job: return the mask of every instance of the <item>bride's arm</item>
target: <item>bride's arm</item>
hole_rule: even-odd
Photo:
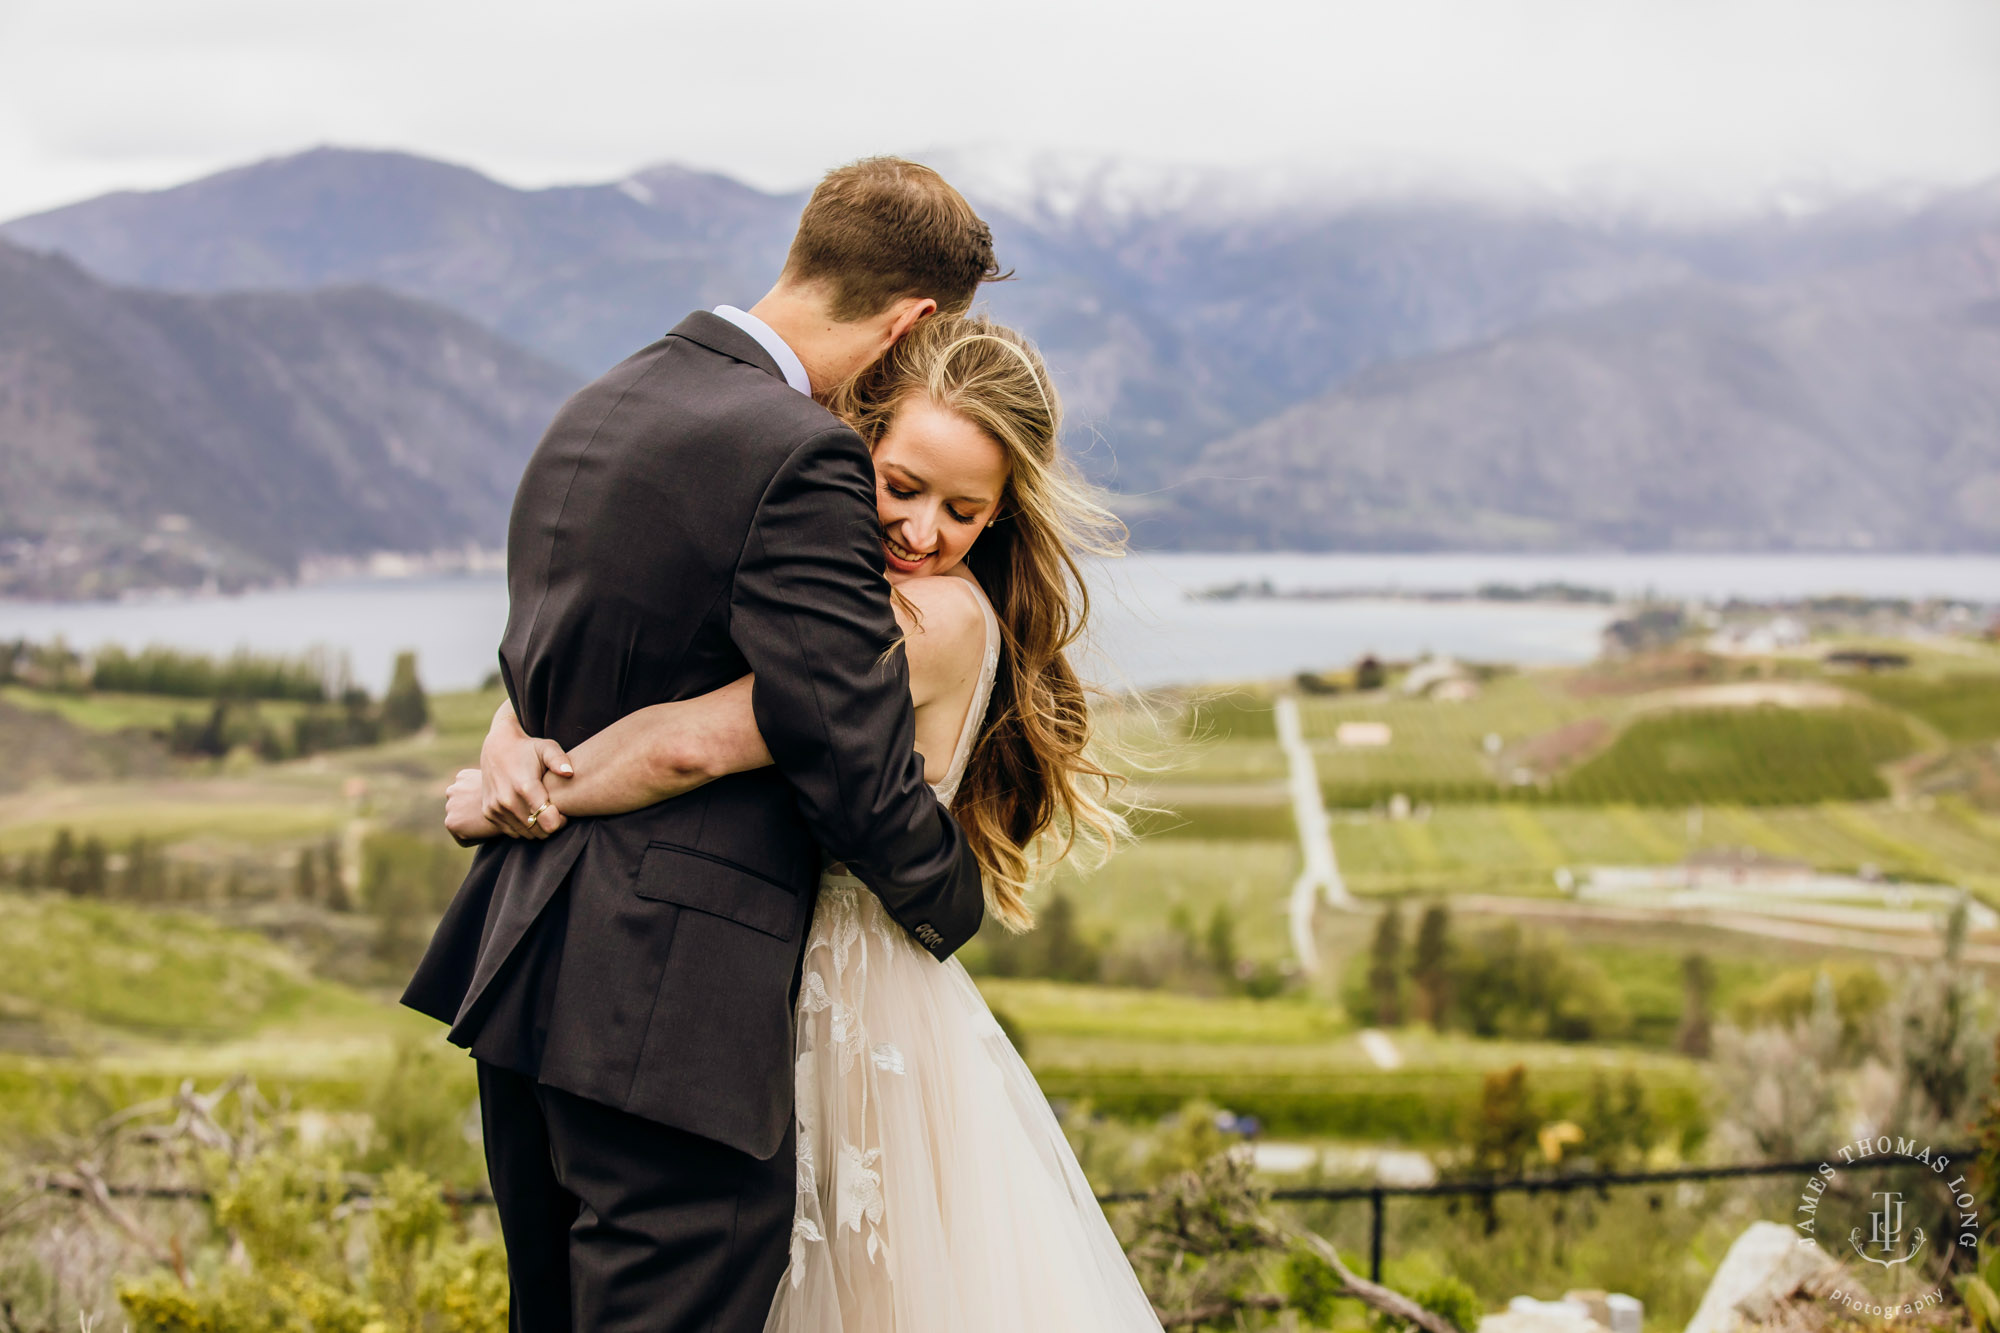
[[[559,830],[569,817],[625,813],[679,795],[725,774],[752,769],[771,762],[749,708],[751,677],[746,676],[705,696],[647,707],[621,718],[567,753],[546,739],[528,737],[509,703],[499,706],[482,749],[479,769],[461,771],[447,790],[446,829],[465,845],[497,836],[543,838]]]
[[[543,778],[550,798],[566,816],[612,815],[632,811],[685,793],[719,777],[765,766],[773,762],[757,728],[751,706],[752,676],[693,699],[650,706],[621,718],[570,751],[573,777],[551,772]]]
[[[721,776],[764,766],[772,762],[755,722],[750,699],[754,678],[747,676],[704,696],[647,707],[618,720],[568,753],[569,775],[560,771],[561,751],[526,735],[504,705],[481,757],[488,807],[496,806],[496,791],[536,804],[531,784],[521,781],[523,770],[539,770],[539,785],[554,806],[536,822],[539,832],[553,832],[565,817],[621,814],[681,795]],[[929,708],[954,705],[953,717],[961,717],[983,654],[984,622],[972,590],[955,579],[935,578],[906,583],[895,611],[905,636],[913,699],[921,722]],[[940,766],[924,745],[921,724],[918,748],[930,766]]]

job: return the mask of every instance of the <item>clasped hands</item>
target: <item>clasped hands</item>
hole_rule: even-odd
[[[503,704],[482,746],[479,767],[460,770],[446,791],[446,830],[463,844],[499,837],[542,839],[560,830],[568,820],[556,802],[563,784],[575,774],[569,755],[552,740],[527,736],[519,726],[511,707]]]

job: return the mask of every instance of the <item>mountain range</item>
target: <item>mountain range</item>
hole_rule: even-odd
[[[1976,244],[1946,244],[1906,256],[1744,288],[1694,280],[1531,321],[1497,338],[1368,369],[1287,411],[1208,445],[1171,493],[1146,502],[1153,521],[1192,545],[1334,549],[1971,550],[2000,550],[2000,234]]]
[[[986,290],[990,310],[1038,339],[1071,409],[1071,443],[1094,478],[1120,492],[1139,539],[1150,546],[1345,549],[2000,549],[2000,372],[1992,304],[2000,294],[2000,185],[1906,200],[1862,197],[1808,211],[1673,221],[1536,200],[1484,201],[1435,192],[1346,197],[1231,189],[1226,178],[1152,200],[1087,175],[1046,190],[984,191],[974,170],[963,177],[1017,278]],[[754,301],[778,266],[802,199],[671,166],[600,185],[521,191],[467,169],[404,154],[319,149],[151,193],[119,193],[1,225],[0,237],[76,261],[127,307],[161,302],[214,312],[263,301],[315,320],[373,288],[380,318],[489,338],[481,354],[535,366],[492,405],[489,495],[509,489],[538,401],[603,370],[698,306]],[[346,527],[298,529],[294,547],[362,550],[390,499],[376,495]],[[403,435],[406,458],[430,466],[428,437]],[[481,528],[461,502],[454,532]],[[20,448],[0,433],[0,468]],[[266,345],[266,368],[290,353]]]
[[[515,480],[542,428],[578,378],[455,313],[372,287],[196,295],[112,286],[65,259],[0,242],[0,591],[14,595],[107,596],[128,587],[239,584],[288,577],[307,556],[493,544],[503,532]]]

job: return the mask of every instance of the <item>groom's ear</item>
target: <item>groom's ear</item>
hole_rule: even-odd
[[[904,298],[891,307],[895,316],[888,330],[888,341],[891,347],[916,328],[918,324],[935,313],[939,307],[937,301],[931,298]]]

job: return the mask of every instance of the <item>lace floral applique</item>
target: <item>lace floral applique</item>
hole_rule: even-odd
[[[837,1166],[838,1226],[860,1233],[867,1222],[866,1247],[871,1263],[886,1247],[876,1232],[885,1216],[880,1172],[874,1169],[881,1157],[881,1149],[862,1150],[850,1143],[843,1143]]]
[[[830,946],[835,977],[840,978],[847,975],[849,955],[854,946],[861,942],[861,929],[854,903],[849,900],[830,905],[834,909],[823,914],[830,918]]]
[[[865,1042],[865,1033],[855,1011],[846,1005],[835,1003],[830,1014],[829,1034],[838,1057],[840,1073],[844,1076],[850,1072],[855,1062],[862,1052]]]
[[[868,913],[868,925],[872,933],[885,949],[897,947],[899,935],[904,943],[908,942],[907,934],[891,919],[886,911],[876,904],[873,910]]]
[[[817,1072],[811,1052],[804,1052],[798,1057],[795,1068],[795,1117],[797,1125],[796,1154],[798,1191],[804,1195],[816,1190],[816,1145],[819,1133]]]
[[[871,1058],[875,1068],[879,1071],[902,1076],[906,1071],[905,1060],[900,1050],[892,1044],[887,1042],[875,1045],[871,1052]]]
[[[796,1213],[791,1235],[790,1260],[791,1285],[796,1288],[804,1282],[806,1246],[811,1243],[823,1243],[825,1238],[816,1223],[803,1213]]]

